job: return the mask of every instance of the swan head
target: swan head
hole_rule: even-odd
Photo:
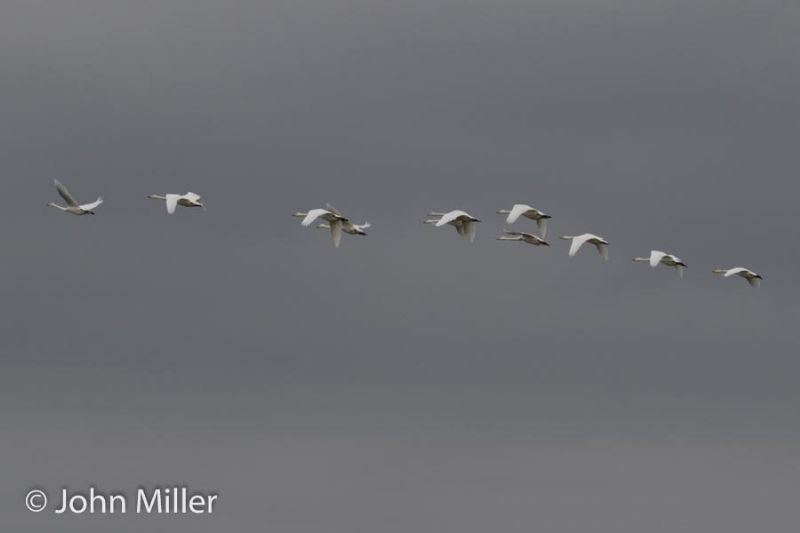
[[[540,216],[541,219],[550,219],[553,217],[550,215],[542,213]]]
[[[52,202],[50,202],[46,204],[48,206],[46,207],[58,208],[60,207],[56,204]]]
[[[296,212],[292,214],[292,217],[303,218],[307,217],[307,213],[301,212]]]

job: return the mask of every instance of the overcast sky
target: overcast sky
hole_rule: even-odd
[[[797,525],[800,487],[798,228],[800,108],[800,4],[791,1],[455,0],[240,0],[4,0],[0,6],[0,193],[4,201],[0,216],[0,354],[0,521],[15,532],[195,531],[358,532],[657,532],[784,533]],[[172,483],[221,493],[213,518],[65,517],[26,512],[24,491],[42,485],[54,499],[60,488],[118,490]],[[552,214],[549,249],[495,241],[505,224],[495,210],[526,202]],[[329,201],[356,221],[373,223],[368,237],[345,236],[337,251],[325,231],[302,228],[290,213],[322,206]],[[460,208],[482,218],[475,244],[421,222],[428,211]],[[105,197],[95,216],[73,217],[44,206],[58,199],[52,179],[60,178],[81,203]],[[590,248],[571,259],[559,234],[598,233],[611,242],[607,264]],[[209,211],[182,209],[172,216],[146,194],[189,191],[203,195]],[[677,254],[689,265],[686,277],[630,261],[654,248]],[[710,274],[715,267],[746,266],[764,275],[762,290]]]

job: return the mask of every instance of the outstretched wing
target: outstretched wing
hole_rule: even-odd
[[[78,203],[75,200],[70,193],[66,188],[59,180],[55,179],[54,182],[55,185],[59,194],[70,207],[79,207]]]
[[[335,248],[338,248],[340,244],[342,236],[342,228],[343,224],[341,220],[337,220],[330,223],[330,227],[331,235]]]
[[[746,278],[749,284],[753,287],[760,288],[760,284],[761,280],[760,278],[752,277],[748,277]]]
[[[333,206],[329,203],[326,203],[326,206],[327,210],[336,215],[340,217],[344,218],[340,212]]]
[[[305,227],[310,226],[318,218],[331,212],[325,209],[317,208],[319,209],[314,209],[310,210],[300,224]]]
[[[455,220],[464,213],[456,210],[443,214],[439,220],[435,224],[436,227],[440,227],[449,223]]]
[[[524,204],[515,204],[510,211],[507,217],[506,221],[508,224],[512,224],[524,213],[530,209],[530,207]]]
[[[656,267],[667,254],[663,252],[655,250],[652,250],[650,256],[649,263],[651,267]]]
[[[180,195],[176,194],[165,194],[166,202],[166,209],[169,214],[174,214],[177,206],[178,200],[180,199]]]
[[[84,204],[80,206],[79,206],[82,210],[87,211],[91,211],[103,203],[103,199],[102,197],[98,197],[96,201],[88,204]]]

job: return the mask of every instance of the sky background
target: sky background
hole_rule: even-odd
[[[797,217],[800,122],[800,4],[790,1],[652,0],[406,0],[399,2],[332,0],[234,1],[4,0],[0,6],[0,195],[0,277],[0,522],[17,533],[121,531],[435,532],[627,532],[784,533],[799,523],[800,463],[799,387],[800,295]],[[22,498],[31,486],[43,486],[54,500],[61,487],[114,491],[174,482],[221,494],[213,517],[60,517],[26,512]],[[495,210],[526,202],[552,214],[549,249],[495,241],[505,224]],[[325,231],[302,228],[290,214],[327,203],[372,226],[368,237],[345,236],[337,251]],[[427,211],[459,209],[482,218],[475,243],[421,223]],[[60,178],[81,203],[105,196],[96,216],[73,217],[44,206],[58,199],[52,179]],[[571,259],[558,235],[594,232],[611,241],[607,264],[590,248]],[[201,193],[209,211],[182,209],[170,217],[147,193]],[[689,265],[686,277],[630,261],[654,248],[675,253]],[[746,266],[765,276],[762,290],[711,274],[711,268]],[[514,229],[536,227],[524,219]]]

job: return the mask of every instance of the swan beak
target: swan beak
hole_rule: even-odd
[[[550,247],[548,246],[550,246],[548,242],[543,242],[542,245]]]
[[[552,216],[544,214],[540,217],[543,219],[551,219],[552,217]]]

